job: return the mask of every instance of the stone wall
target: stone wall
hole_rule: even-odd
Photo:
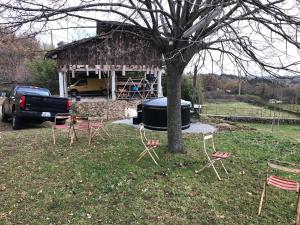
[[[276,123],[277,125],[278,121],[276,118],[275,120],[272,118],[257,117],[247,116],[223,116],[213,115],[215,116],[210,115],[209,117],[211,117],[226,120],[236,122],[241,122],[258,123],[271,124],[273,121],[275,125]],[[295,125],[300,124],[300,119],[298,118],[283,118],[279,120],[280,125],[281,124],[291,125]]]
[[[125,109],[128,108],[136,109],[137,105],[141,103],[141,101],[139,100],[128,101],[122,100],[113,101],[111,100],[108,101],[104,99],[102,101],[76,102],[72,102],[72,104],[71,108],[73,112],[78,113],[83,115],[94,116],[98,116],[106,120],[113,120],[122,119],[126,118],[125,113]]]

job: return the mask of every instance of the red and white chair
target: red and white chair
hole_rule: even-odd
[[[272,171],[277,170],[292,174],[300,175],[300,165],[292,163],[274,160],[269,160],[267,165],[267,174],[261,195],[260,202],[258,210],[258,215],[261,215],[262,208],[264,199],[265,199],[267,188],[268,186],[272,186],[279,189],[287,191],[291,191],[297,193],[298,201],[297,199],[296,214],[296,225],[299,225],[300,221],[300,185],[299,181],[290,179],[272,174],[272,175],[268,174]]]
[[[141,159],[148,153],[156,165],[158,165],[156,159],[160,159],[155,151],[156,148],[160,146],[160,141],[156,139],[147,139],[145,131],[144,126],[141,122],[139,130],[140,132],[140,137],[143,144],[145,148],[141,153],[136,161],[137,162]]]
[[[220,162],[226,174],[228,175],[228,172],[225,167],[222,161],[223,160],[229,158],[231,155],[231,153],[229,152],[218,151],[216,150],[213,138],[213,134],[208,134],[210,135],[204,135],[203,138],[203,148],[206,156],[208,160],[207,164],[199,170],[196,172],[199,173],[205,169],[205,168],[212,167],[217,176],[220,181],[221,179],[221,178],[219,174],[214,165],[216,162]],[[211,149],[211,154],[210,152]]]

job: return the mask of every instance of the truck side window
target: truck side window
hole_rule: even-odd
[[[16,86],[14,89],[13,87],[9,93],[8,92],[8,97],[15,96],[17,88]]]

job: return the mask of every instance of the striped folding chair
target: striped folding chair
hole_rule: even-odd
[[[72,145],[74,141],[74,137],[78,142],[78,133],[82,133],[87,134],[88,139],[90,136],[90,126],[89,121],[87,116],[77,115],[72,115],[71,120],[72,120],[71,133],[71,138],[70,145]]]
[[[141,153],[136,161],[137,162],[141,159],[148,153],[156,165],[158,165],[157,161],[155,159],[156,156],[156,159],[159,159],[158,155],[156,154],[155,149],[160,146],[160,141],[155,139],[148,139],[145,132],[144,125],[141,123],[139,128],[140,138],[145,148]],[[152,154],[153,152],[154,156]]]
[[[218,162],[218,160],[221,164],[226,174],[228,175],[228,173],[222,161],[223,160],[229,158],[231,155],[231,153],[229,152],[216,151],[216,150],[213,138],[213,134],[208,134],[210,135],[204,135],[203,138],[203,148],[208,160],[208,163],[198,171],[196,172],[198,173],[211,166],[216,174],[219,180],[221,180],[221,178],[214,165],[214,163]],[[212,152],[210,155],[209,151],[212,150]]]
[[[279,189],[287,191],[292,191],[297,193],[298,201],[297,199],[296,214],[296,225],[299,225],[300,221],[300,185],[299,181],[291,180],[292,179],[287,179],[283,177],[275,175],[270,175],[271,169],[274,173],[276,169],[277,170],[284,172],[287,174],[289,173],[296,174],[300,175],[300,165],[292,163],[274,160],[269,160],[267,164],[267,174],[266,178],[261,195],[258,211],[258,215],[261,215],[262,208],[264,199],[265,199],[267,188],[268,186],[272,186]]]
[[[58,130],[67,132],[67,135],[70,136],[71,126],[71,117],[69,113],[58,113],[55,115],[54,122],[52,124],[52,133],[53,143],[55,146],[56,142],[56,131]]]

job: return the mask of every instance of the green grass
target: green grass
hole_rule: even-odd
[[[84,136],[74,145],[70,148],[63,135],[59,137],[57,146],[53,146],[50,129],[31,129],[15,132],[2,132],[0,137],[1,141],[0,154],[0,224],[196,224],[207,225],[222,224],[235,225],[248,224],[271,225],[292,224],[294,219],[296,198],[294,193],[283,192],[271,188],[268,194],[268,202],[265,206],[261,218],[256,215],[262,184],[265,177],[266,161],[271,158],[299,162],[300,158],[299,143],[284,137],[275,137],[270,133],[255,131],[245,131],[223,132],[216,135],[216,143],[221,149],[229,150],[233,153],[233,157],[225,162],[230,174],[228,179],[219,182],[212,169],[207,169],[198,175],[194,173],[206,162],[202,147],[201,135],[184,135],[187,154],[177,155],[166,153],[166,135],[162,132],[148,132],[149,137],[162,139],[162,146],[158,150],[160,158],[158,168],[148,156],[136,164],[135,159],[143,148],[137,136],[137,130],[128,126],[114,125],[108,125],[113,137],[103,141],[98,137],[91,146],[87,146],[87,140]],[[223,177],[225,173],[218,167],[220,173]]]
[[[221,115],[250,116],[267,117],[271,117],[290,118],[297,118],[297,116],[296,115],[285,112],[273,110],[271,110],[267,108],[262,107],[253,105],[248,103],[240,102],[221,102],[217,103],[205,103],[205,108],[204,106],[203,113],[206,114]]]
[[[286,110],[288,110],[294,112],[300,113],[300,105],[298,104],[277,104],[277,106],[282,108]]]
[[[267,124],[251,123],[240,123],[242,124],[249,127],[254,128],[261,131],[270,133],[272,134],[276,137],[282,137],[291,138],[295,140],[300,142],[300,126],[298,125],[282,125],[275,123],[273,126],[273,131],[271,124]]]

